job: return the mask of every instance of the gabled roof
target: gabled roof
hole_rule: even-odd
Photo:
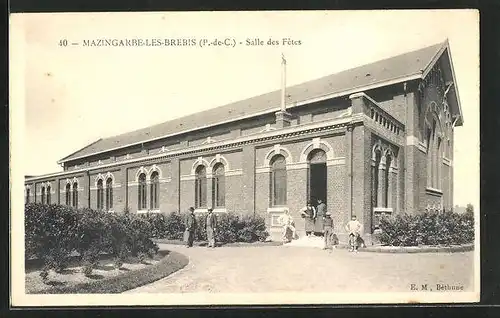
[[[441,43],[358,67],[296,85],[287,88],[287,107],[302,105],[315,98],[341,96],[369,89],[397,83],[413,79],[421,78],[423,73],[437,61],[437,55],[441,54],[448,45],[447,41]],[[60,163],[108,151],[180,134],[199,129],[273,112],[279,110],[281,94],[279,89],[272,92],[193,114],[156,125],[111,137],[100,139],[93,143],[60,160]]]

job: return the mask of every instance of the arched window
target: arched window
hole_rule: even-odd
[[[272,158],[271,163],[270,186],[270,206],[281,206],[286,205],[287,199],[287,182],[286,161],[284,155],[276,155]]]
[[[46,187],[42,186],[41,191],[41,203],[44,204],[45,204],[45,198],[46,200],[45,193],[45,188]]]
[[[103,208],[103,180],[101,179],[99,179],[97,183],[97,208],[98,210],[102,210]]]
[[[73,183],[73,188],[72,199],[73,207],[77,208],[78,206],[78,183],[76,182]]]
[[[66,204],[67,206],[71,205],[71,186],[68,182],[66,185],[65,192]]]
[[[106,181],[106,209],[107,211],[112,210],[113,206],[113,193],[112,182],[112,178],[108,178]]]
[[[199,166],[198,166],[195,172],[196,176],[195,177],[195,207],[197,208],[206,207],[207,203],[207,194],[206,171],[206,167],[202,165],[201,165]]]
[[[212,191],[212,199],[214,207],[225,207],[225,180],[224,173],[225,175],[224,166],[222,163],[217,163],[213,168]]]
[[[30,203],[30,188],[26,188],[26,198],[25,202],[28,203]]]
[[[379,188],[380,184],[379,180],[380,178],[379,174],[380,172],[379,168],[381,162],[382,154],[380,149],[376,149],[375,151],[374,149],[374,157],[372,160],[372,209],[376,207],[379,207]]]
[[[383,207],[387,207],[386,208],[390,207],[391,194],[390,183],[391,183],[390,170],[391,164],[393,159],[390,154],[387,154],[386,157],[385,171],[385,175],[384,182],[385,180],[384,189],[384,198]]]
[[[47,204],[51,204],[51,187],[49,184],[46,189],[46,202]]]
[[[434,113],[430,113],[428,120],[432,122],[432,124],[426,126],[427,156],[427,187],[429,187],[440,190],[441,188],[441,169],[443,157],[443,141],[441,133],[441,129],[438,120],[438,116]]]
[[[146,210],[147,208],[147,197],[146,178],[146,174],[142,173],[141,173],[138,178],[139,182],[138,187],[138,210]]]
[[[157,171],[155,171],[151,174],[150,195],[150,208],[151,210],[155,210],[159,209],[159,175]]]

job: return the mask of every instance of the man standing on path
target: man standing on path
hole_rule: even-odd
[[[194,208],[190,206],[185,222],[185,240],[188,248],[193,246],[194,238],[196,227],[196,219],[194,213]]]
[[[216,218],[212,208],[208,208],[208,214],[206,220],[206,231],[207,235],[208,243],[207,247],[210,247],[215,248],[215,240],[216,222]]]

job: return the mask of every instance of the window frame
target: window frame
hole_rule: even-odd
[[[106,209],[107,211],[111,211],[113,208],[113,181],[111,177],[108,177],[106,181],[106,203],[105,201]]]
[[[73,184],[72,189],[72,206],[76,208],[78,208],[78,183],[76,180]]]
[[[195,171],[195,208],[199,209],[200,208],[207,208],[207,169],[205,165],[199,165]]]
[[[104,208],[104,198],[103,191],[104,193],[103,184],[103,180],[101,179],[100,178],[97,182],[97,209],[99,210],[103,210]]]
[[[215,208],[225,208],[225,196],[226,192],[225,181],[225,167],[222,163],[218,163],[213,167],[212,188],[212,206]]]
[[[287,178],[286,159],[282,154],[277,154],[272,157],[270,164],[270,191],[269,195],[270,201],[270,207],[282,207],[287,205]],[[279,162],[281,166],[277,166]],[[281,186],[277,187],[278,183]]]
[[[158,210],[159,208],[159,174],[157,171],[153,171],[150,177],[150,210]]]
[[[138,209],[139,211],[146,210],[147,208],[147,180],[146,175],[145,173],[141,173],[138,178]]]

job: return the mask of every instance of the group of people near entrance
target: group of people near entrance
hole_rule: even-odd
[[[318,233],[322,233],[324,237],[324,249],[331,249],[338,245],[339,241],[337,236],[334,232],[334,225],[331,217],[331,213],[327,211],[326,205],[321,199],[317,199],[318,204],[315,208],[308,200],[306,207],[302,209],[301,214],[305,221],[305,228],[306,236],[310,237]],[[362,225],[357,219],[354,214],[351,220],[344,226],[349,236],[349,250],[357,252],[359,247],[364,244],[361,238]],[[197,223],[193,207],[190,207],[185,222],[184,240],[188,248],[193,246]],[[298,237],[296,231],[295,224],[288,210],[285,210],[285,212],[278,220],[283,226],[283,240],[288,242]],[[215,248],[215,236],[217,224],[217,220],[212,208],[208,208],[205,225],[208,243],[207,247]]]
[[[324,249],[331,249],[338,245],[339,241],[337,236],[334,232],[334,226],[330,211],[327,211],[326,204],[320,199],[318,198],[316,207],[312,205],[311,201],[308,201],[306,207],[301,210],[301,215],[305,222],[305,232],[307,237],[311,237],[319,233],[323,235],[324,239]],[[349,251],[357,252],[359,247],[363,245],[363,241],[361,237],[362,225],[357,219],[355,215],[353,215],[350,221],[345,226],[349,239]],[[283,239],[286,243],[298,237],[293,219],[287,209],[285,213],[279,218],[279,222],[283,225]]]

